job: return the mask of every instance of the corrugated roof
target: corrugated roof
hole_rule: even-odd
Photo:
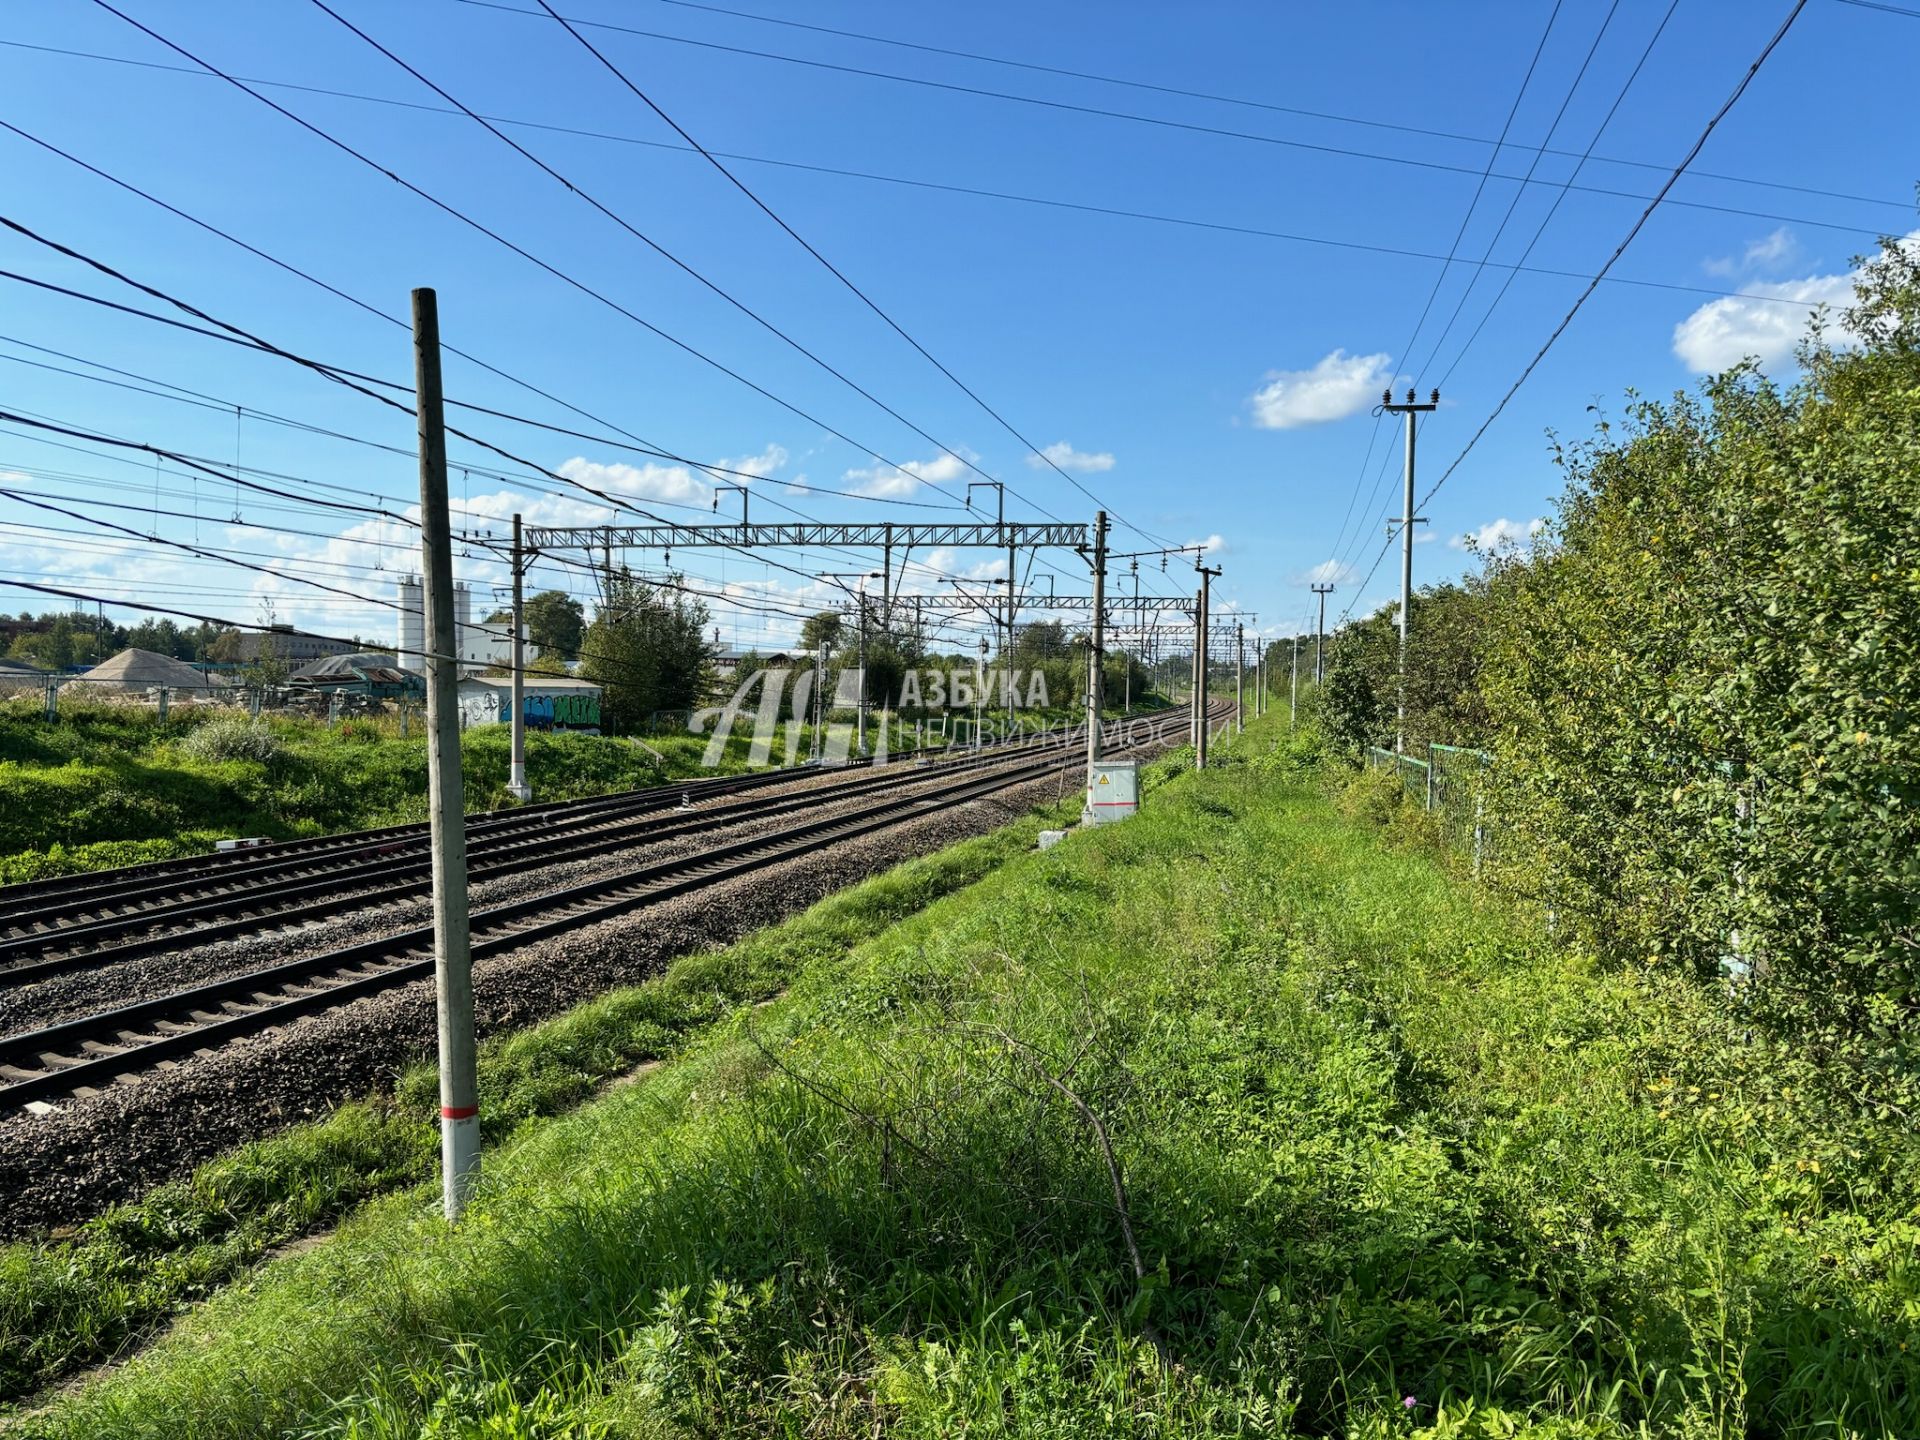
[[[376,668],[391,669],[395,667],[395,657],[390,653],[357,652],[325,656],[308,662],[291,672],[291,679],[352,679],[358,672]]]

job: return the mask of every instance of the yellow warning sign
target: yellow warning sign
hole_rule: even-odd
[[[1103,786],[1109,784],[1109,777],[1104,773],[1098,776],[1096,784]]]

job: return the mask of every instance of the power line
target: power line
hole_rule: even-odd
[[[184,49],[147,28],[141,25],[137,21],[133,21],[116,10],[104,0],[95,0],[101,6],[124,19],[162,43],[167,45],[178,53],[192,60],[210,74],[226,80],[254,98],[267,105],[276,111],[286,116],[310,131],[320,137],[370,166],[394,179],[398,180],[398,176],[392,176],[391,172],[380,166],[375,162],[366,157],[329,134],[275,103],[266,97],[258,94],[216,68],[208,64]],[[657,327],[653,327],[643,320],[636,316],[632,316],[628,311],[595,292],[585,287],[562,272],[558,271],[533,257],[527,252],[500,237],[495,234],[455,209],[427,194],[418,187],[414,186],[404,181],[399,181],[404,185],[429,200],[439,208],[448,213],[453,215],[480,230],[484,233],[497,240],[508,248],[524,256],[539,265],[566,280],[570,283],[608,304],[618,311],[623,314],[627,314],[645,327],[651,329],[657,329]],[[587,491],[603,502],[608,504],[616,509],[621,508],[635,509],[635,507],[625,504],[625,502],[617,501],[612,497],[607,495],[603,492],[596,490],[591,487],[585,486],[575,479],[546,470],[542,467],[535,466],[530,462],[524,460],[487,442],[481,441],[456,429],[449,427],[448,433],[467,440],[471,443],[481,444],[483,447],[512,460],[517,464],[525,465],[534,470],[538,473],[548,475],[565,483]],[[821,422],[814,419],[804,411],[799,410],[783,401],[780,401],[778,396],[772,396],[770,392],[760,391],[795,413],[815,424],[822,424],[822,428],[826,429],[830,433],[861,450],[868,454],[872,455],[882,463],[891,467],[896,473],[904,475],[912,475],[913,473],[905,467],[898,464],[888,459],[883,455],[869,447],[863,446],[852,440],[830,426],[826,426]],[[201,318],[212,320],[213,317],[207,316],[202,312],[196,310],[164,294],[149,287],[137,285],[137,282],[126,280],[126,277],[120,276],[118,272],[112,271],[110,267],[105,267],[101,265],[97,261],[86,260],[86,262],[113,275],[117,278],[121,278],[126,283],[135,284],[137,288],[141,288],[147,293],[155,295],[156,297],[166,299],[189,312],[197,315]],[[270,351],[281,355],[286,358],[299,360],[301,357],[292,356],[289,352],[282,351],[275,347],[267,345],[263,342],[258,341],[256,337],[246,336],[248,340]],[[323,367],[321,373],[328,374],[328,378],[332,378],[341,383],[347,383],[339,380],[342,375],[353,375],[354,372],[346,371],[337,367]],[[711,468],[701,466],[701,462],[685,460],[683,457],[673,456],[665,452],[660,452],[656,451],[651,453],[663,454],[664,458],[670,458],[678,460],[683,463],[699,466],[702,468]],[[769,497],[773,503],[798,515],[802,513],[775,497]],[[65,290],[61,287],[47,286],[47,288],[59,290],[63,293],[72,295],[76,298],[97,298],[81,296],[79,292]],[[237,327],[228,326],[223,322],[213,321],[224,329],[232,331],[240,335],[246,335],[246,332],[237,330]],[[385,314],[374,307],[367,306],[364,302],[354,301],[363,308],[371,309],[376,314]],[[213,229],[214,233],[222,235],[224,237],[232,241],[233,237],[229,236],[213,227],[208,226],[204,228]],[[114,177],[108,176],[94,167],[88,166],[87,168],[94,170],[94,173],[102,175],[104,178],[113,179]],[[760,387],[755,386],[753,382],[744,380],[744,377],[735,377],[740,379],[751,388],[758,390]],[[587,414],[588,412],[581,411],[578,407],[569,405],[565,408],[573,409],[576,413]],[[128,189],[134,189],[134,193],[141,194],[145,198],[153,198],[129,185]],[[302,278],[312,279],[312,277],[307,276],[302,272],[296,269],[292,272],[303,277]],[[116,306],[114,307],[126,310],[130,313],[145,313],[143,312],[134,311],[129,307],[124,307]],[[264,252],[258,251],[249,246],[242,246],[257,254],[264,256]],[[546,392],[540,391],[536,388],[529,385],[525,387],[533,390],[537,393],[541,394],[545,396]],[[69,251],[65,253],[73,254],[75,258],[86,259],[86,257],[81,257],[75,252]],[[411,415],[411,407],[404,407],[396,405],[395,408],[405,409]],[[370,383],[391,385],[393,382],[384,382],[374,381]],[[183,215],[183,218],[194,218],[189,216],[184,216],[184,212],[175,210],[174,213]],[[507,378],[512,379],[515,377],[505,376],[505,372],[497,371],[494,372],[501,374]],[[522,419],[521,423],[538,424],[539,422],[526,421]],[[27,283],[43,284],[46,282],[39,282],[28,280]],[[395,319],[394,323],[403,325],[406,323]],[[645,442],[638,442],[644,451]],[[113,302],[100,301],[101,303],[112,305]],[[332,291],[334,287],[322,286]],[[692,351],[696,356],[701,353],[697,351]],[[487,365],[486,368],[492,370],[495,368]],[[914,474],[913,479],[919,480],[918,476]],[[236,240],[232,243],[240,244],[243,243]],[[370,377],[354,377],[361,379],[367,379]],[[636,513],[647,513],[636,509]],[[782,566],[781,568],[791,569],[792,567]],[[728,370],[726,373],[733,374],[736,373]],[[391,400],[384,403],[395,404]],[[683,344],[683,342],[675,341],[676,344]],[[0,272],[0,274],[9,274],[9,272]],[[333,293],[339,294],[343,292],[333,291]],[[348,388],[360,388],[355,385]],[[124,183],[114,180],[116,184]],[[314,362],[303,362],[303,363],[313,364]],[[515,382],[525,385],[525,382]],[[170,322],[169,323],[177,324],[180,322]],[[175,208],[169,206],[170,211]],[[195,327],[181,327],[190,329]],[[718,368],[726,369],[726,367],[722,366]],[[56,153],[65,154],[56,150]],[[483,407],[469,407],[472,408],[485,408]],[[601,420],[599,423],[608,423]],[[664,335],[665,332],[657,332]],[[12,277],[15,278],[26,278],[24,277]],[[282,267],[291,269],[293,267]],[[564,404],[566,402],[555,402]],[[620,433],[631,433],[623,431]],[[708,357],[700,356],[704,359]],[[546,398],[556,398],[550,396]],[[28,136],[30,139],[35,137]],[[397,388],[406,388],[404,387],[394,387]],[[489,412],[492,413],[501,413],[499,412]],[[594,417],[589,416],[589,418],[598,418]],[[42,243],[51,243],[43,241]],[[394,317],[385,317],[391,319]],[[667,338],[672,339],[669,335]],[[612,427],[617,429],[620,427]],[[931,442],[936,444],[939,442]]]
[[[845,373],[637,227],[565,175],[520,144],[379,41],[339,14],[322,0],[310,0],[320,10],[469,117],[577,197],[774,336],[928,442],[984,477],[988,473],[948,444],[943,443]]]
[[[1491,426],[1569,325],[1603,278],[1645,226],[1669,190],[1676,184],[1725,116],[1738,101],[1804,9],[1808,0],[1794,0],[1793,7],[1740,79],[1733,91],[1714,113],[1685,156],[1628,231],[1506,393],[1449,466],[1421,498],[1418,506],[1423,510]]]
[[[1185,88],[921,43],[686,0],[658,0],[662,4],[778,26],[1039,73],[1325,121],[1482,145],[1497,143],[1482,136],[1261,101],[1247,97]],[[1910,206],[1910,201],[1877,200],[1831,191],[1696,169],[1689,173],[1697,178],[1785,189],[1831,198]],[[1667,164],[1609,156],[1593,156],[1603,163],[1666,172]],[[1920,19],[1920,10],[1867,0],[1841,0],[1848,3]],[[1549,143],[1535,148],[1508,141],[1508,148],[1520,148],[1558,157],[1572,157],[1577,152],[1553,149]]]
[[[1692,177],[1857,203],[1911,209],[1910,199],[1859,195],[1781,181],[1695,169],[1688,172]],[[201,78],[214,78],[206,72],[166,63],[0,38],[0,47]],[[935,182],[861,172],[745,154],[715,151],[722,158],[750,163],[810,170],[856,178],[938,189],[950,189],[1008,199],[1022,199],[1043,205],[1050,202],[1032,197],[1005,195],[989,191],[972,191]],[[438,114],[458,114],[449,108],[335,88],[260,77],[238,76],[247,83],[297,92]],[[487,118],[504,125],[692,154],[690,147],[598,130],[490,114]],[[1480,145],[1494,143],[1486,137],[1356,117],[1305,111],[1297,113],[1346,123]],[[1594,156],[1603,163],[1666,172],[1668,165],[1616,156]],[[1259,101],[1208,96],[1194,91],[1196,98],[1220,99],[1224,102],[1292,113],[1288,107],[1269,106]],[[1511,140],[1505,148],[1527,152],[1536,148]],[[1546,150],[1548,154],[1569,158],[1577,152]],[[1114,80],[1110,77],[1098,77],[1117,84],[1138,83]],[[1593,192],[1625,196],[1627,192],[1607,191]],[[896,77],[912,83],[914,77]]]
[[[240,408],[249,418],[410,458],[415,453],[402,447],[342,432],[236,402],[8,335],[0,334],[0,341],[125,377],[121,382],[17,356],[0,355],[2,360],[228,414]],[[711,474],[770,481],[769,475],[681,457],[665,451],[642,449],[623,441],[536,422],[504,412],[448,398],[447,405],[675,463]],[[907,507],[955,510],[963,508],[953,502],[937,503],[867,495],[789,480],[777,481],[784,490]],[[527,477],[456,460],[453,467],[526,486],[533,494],[558,495],[562,492],[538,485]],[[341,373],[396,389],[405,387],[328,365]],[[652,503],[671,507],[675,502],[656,499]],[[138,381],[160,389],[148,389],[126,381]]]
[[[1500,133],[1476,182],[1476,187],[1412,330],[1396,358],[1411,361],[1411,351],[1439,294],[1474,216],[1501,150],[1512,127],[1556,23],[1564,0],[1556,0],[1503,123]],[[1339,555],[1345,542],[1347,526],[1352,520],[1366,468],[1377,442],[1380,428],[1380,412],[1375,410],[1375,422],[1349,504],[1330,553]],[[1372,497],[1370,493],[1365,507],[1359,511],[1362,520],[1371,509]],[[1381,482],[1376,477],[1375,492]]]
[[[595,300],[677,348],[726,375],[775,404],[902,474],[912,473],[870,446],[863,445],[834,427],[650,321],[415,184],[351,146],[118,9],[107,0],[94,0],[95,4],[287,118],[320,139],[391,180],[450,216],[504,247],[555,278]]]
[[[1576,178],[1618,111],[1679,5],[1679,0],[1672,0],[1656,28],[1579,160],[1570,179]],[[1486,311],[1439,381],[1443,387],[1477,339],[1511,287],[1515,271],[1510,269],[1505,281]],[[1562,187],[1537,226],[1520,258],[1522,265],[1530,256],[1567,195],[1568,190]],[[1435,345],[1432,358],[1436,358],[1446,336],[1445,331]]]
[[[974,96],[1176,130],[1343,157],[1472,176],[1480,172],[1472,166],[1322,144],[1257,133],[945,82],[707,41],[598,21],[578,20],[580,25],[676,44]],[[1671,205],[1767,218],[1792,219],[1676,198]],[[461,0],[465,4],[541,19],[541,13],[487,0]],[[1644,201],[1648,197],[1634,192],[1595,186],[1578,186],[1583,192]],[[1793,222],[1819,226],[1826,222],[1800,220]],[[1897,203],[1875,199],[1866,203]],[[1859,227],[1832,226],[1843,230]],[[1495,175],[1505,180],[1518,177]]]
[[[9,217],[0,214],[0,225],[220,328],[239,342],[299,365],[411,417],[414,409],[350,378],[350,374],[278,346],[216,317],[162,290],[136,280],[104,262],[41,235]],[[570,476],[549,469],[481,438],[449,426],[446,433],[481,447],[531,471],[591,495],[617,513],[622,508],[649,519],[659,519],[643,507],[615,497]],[[151,317],[149,313],[107,301],[100,301],[113,308]],[[47,285],[77,298],[96,299],[80,292]],[[803,573],[779,561],[769,563],[796,574]],[[0,276],[10,276],[10,272],[0,271]]]
[[[1442,260],[1443,252],[1128,208],[719,150],[710,152],[725,160],[1103,217],[1416,260]],[[0,127],[343,299],[397,326],[407,322],[329,284],[1,118]],[[503,125],[662,150],[690,157],[698,154],[692,147],[627,135],[485,114],[481,118]],[[439,115],[459,116],[459,110],[349,91],[240,76],[248,83]],[[1788,304],[1781,297],[1704,285],[1609,275],[1606,283],[1716,297]],[[205,79],[218,77],[190,68],[0,40],[0,44]],[[447,351],[537,395],[605,426],[610,423],[450,344]],[[1729,207],[1708,207],[1727,214],[1878,236],[1881,230]],[[1556,278],[1587,279],[1585,272],[1546,266],[1512,265],[1488,258],[1486,267]],[[1833,197],[1910,210],[1912,201],[1850,196]],[[1524,150],[1531,148],[1509,140],[1505,148]],[[1495,171],[1493,179],[1518,179]],[[1599,192],[1626,197],[1627,192]],[[1558,182],[1535,182],[1560,188]]]
[[[1431,347],[1425,361],[1413,374],[1422,374],[1431,366],[1485,270],[1487,260],[1497,247],[1533,177],[1542,154],[1537,150],[1530,161],[1522,182],[1514,188],[1507,207],[1485,247],[1443,328]],[[1603,20],[1564,95],[1546,134],[1545,143],[1551,143],[1587,75],[1619,9],[1620,0],[1611,0]],[[1566,192],[1562,186],[1557,194],[1563,198]],[[1637,75],[1640,67],[1636,65],[1632,75]]]
[[[912,348],[1024,447],[1027,454],[1037,456],[1089,499],[1104,506],[1101,499],[1036,445],[902,326],[899,322],[792,226],[685,129],[546,0],[539,0],[541,7],[614,76],[740,192]],[[1117,520],[1150,539],[1171,543],[1126,521],[1110,504],[1106,507]]]
[[[1861,8],[1869,9],[1916,19],[1920,19],[1920,11],[1887,3],[1882,0],[1840,0],[1840,3],[1850,4]]]

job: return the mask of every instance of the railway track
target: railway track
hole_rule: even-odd
[[[396,842],[377,840],[205,875],[140,881],[130,889],[109,886],[52,903],[1,913],[0,956],[0,991],[119,962],[273,930],[351,911],[374,909],[430,894],[430,861],[424,834]],[[726,777],[726,783],[671,788],[667,793],[633,792],[620,803],[559,809],[526,824],[486,828],[470,826],[469,879],[484,881],[804,809],[828,797],[843,798],[1002,761],[990,754],[933,762],[933,771],[916,765],[800,775],[772,772],[788,784],[832,776],[828,784],[770,800],[725,798],[767,786],[767,776]]]
[[[429,976],[433,971],[432,928],[419,926],[0,1039],[0,1107],[37,1106],[132,1079],[158,1066]],[[856,793],[841,784],[782,799],[780,814],[802,812],[793,823],[687,854],[472,912],[473,957],[477,960],[646,906],[1052,774],[1077,762],[1077,755],[1056,744],[1036,758],[1030,752],[985,756],[937,767],[930,775],[912,766],[928,784],[877,772],[860,778]],[[854,810],[808,820],[803,810],[878,794]],[[1153,744],[1177,735],[1185,719],[1173,715],[1149,723]]]

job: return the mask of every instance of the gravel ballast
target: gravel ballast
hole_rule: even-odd
[[[422,981],[242,1041],[39,1115],[21,1112],[0,1122],[0,1191],[10,1202],[0,1213],[0,1237],[15,1238],[87,1217],[246,1140],[321,1117],[342,1100],[389,1086],[396,1072],[430,1052],[434,1030],[433,985]],[[477,1019],[482,1036],[510,1030],[558,1013],[611,987],[646,979],[677,955],[721,945],[798,912],[837,890],[910,859],[993,829],[1061,793],[1063,780],[1050,776],[804,855],[477,963],[475,974]],[[369,932],[364,914],[319,922],[296,935],[260,937],[240,944],[274,952],[253,956],[261,965]],[[486,904],[632,865],[632,851],[504,879],[483,893]],[[151,977],[156,990],[191,982],[207,951],[225,957],[206,974],[234,973],[234,944],[164,958],[178,964]],[[381,914],[380,929],[424,922],[424,902]],[[725,831],[729,838],[754,831],[745,824]],[[872,800],[870,795],[848,800],[847,809]],[[649,847],[646,860],[669,858]]]

